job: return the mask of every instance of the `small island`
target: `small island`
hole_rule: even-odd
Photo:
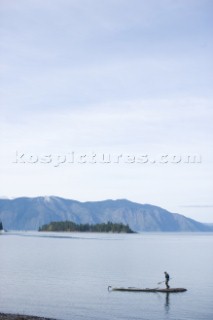
[[[0,221],[0,233],[4,231],[2,221]]]
[[[48,224],[46,224],[39,228],[39,231],[58,232],[86,232],[107,233],[136,233],[132,230],[131,230],[129,226],[121,223],[112,223],[112,222],[97,224],[77,224],[71,221],[62,221],[60,222],[52,222]]]

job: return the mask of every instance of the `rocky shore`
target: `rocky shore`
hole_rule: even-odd
[[[32,316],[24,315],[14,314],[10,314],[0,313],[0,320],[55,320],[53,319],[42,317]]]

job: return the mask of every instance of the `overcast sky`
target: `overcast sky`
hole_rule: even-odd
[[[141,203],[150,203],[204,222],[213,222],[213,160],[213,107],[212,103],[213,63],[213,1],[209,0],[45,0],[0,0],[0,67],[1,71],[0,90],[1,97],[0,124],[1,157],[0,162],[1,183],[0,195],[10,197],[48,195],[54,195],[82,201],[124,198]],[[186,163],[187,156],[197,154],[198,163]],[[101,163],[102,153],[111,158],[109,163]]]

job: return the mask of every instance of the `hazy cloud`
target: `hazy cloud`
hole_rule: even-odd
[[[212,0],[182,0],[178,1],[168,0],[135,1],[119,0],[61,0],[30,0],[10,1],[2,0],[0,9],[1,47],[0,110],[1,114],[0,125],[1,146],[2,154],[0,159],[3,189],[0,193],[10,196],[48,194],[56,194],[81,200],[127,197],[135,201],[153,203],[174,211],[179,211],[179,203],[185,203],[182,213],[203,220],[213,220],[211,210],[212,187],[212,134],[212,83],[213,79],[212,40]],[[73,149],[80,152],[91,151],[135,153],[145,152],[154,155],[161,153],[197,153],[202,155],[202,164],[193,166],[127,166],[81,166],[53,168],[49,166],[15,165],[10,162],[16,150],[38,154],[43,153],[68,152]],[[205,206],[190,206],[195,200]]]

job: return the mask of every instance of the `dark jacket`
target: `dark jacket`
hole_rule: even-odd
[[[166,280],[168,281],[170,277],[168,273],[166,273],[165,276]]]

